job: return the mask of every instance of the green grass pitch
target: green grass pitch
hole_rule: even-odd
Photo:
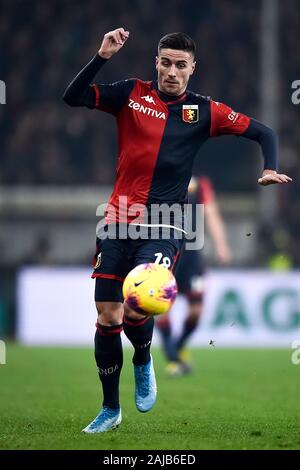
[[[121,398],[123,421],[118,430],[99,435],[85,435],[80,432],[98,413],[101,400],[98,379],[91,349],[43,348],[28,348],[10,344],[7,348],[7,365],[0,365],[0,449],[92,449],[103,450],[132,449],[165,450],[226,449],[300,449],[300,365],[292,365],[290,350],[245,350],[212,348],[192,350],[196,368],[193,375],[183,377],[169,378],[165,375],[163,359],[159,350],[153,350],[158,386],[158,400],[153,410],[146,414],[139,413],[134,406],[134,383],[130,349],[125,350],[121,384]]]

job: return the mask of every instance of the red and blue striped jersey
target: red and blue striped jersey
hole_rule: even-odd
[[[186,200],[187,189],[192,173],[193,162],[202,144],[209,138],[228,134],[241,135],[260,144],[264,158],[264,169],[277,169],[278,152],[277,135],[273,130],[256,120],[234,111],[228,106],[196,93],[189,91],[178,97],[171,97],[158,91],[157,82],[131,79],[109,84],[92,83],[99,69],[108,61],[97,55],[82,69],[65,90],[64,99],[70,106],[85,106],[98,109],[110,113],[116,118],[118,131],[118,157],[117,174],[113,192],[109,202],[106,217],[109,222],[129,222],[136,220],[138,212],[142,215],[143,207],[149,209],[151,205],[183,205]]]
[[[93,84],[94,96],[90,94],[89,102],[85,105],[113,114],[117,120],[118,138],[118,160],[116,181],[109,203],[115,210],[106,212],[108,222],[118,221],[129,222],[136,217],[122,212],[119,196],[126,196],[128,206],[135,205],[149,206],[153,204],[183,204],[186,200],[187,189],[192,173],[193,162],[201,146],[208,138],[228,134],[242,135],[249,126],[250,118],[243,114],[234,112],[230,107],[187,90],[179,99],[170,97],[170,101],[161,98],[156,82],[145,82],[138,79],[131,79],[111,84]]]

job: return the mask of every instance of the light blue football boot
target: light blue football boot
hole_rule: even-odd
[[[153,364],[152,355],[150,361],[145,365],[134,365],[135,385],[135,401],[137,409],[141,412],[149,412],[154,405],[156,401],[157,389],[154,369]]]
[[[117,428],[120,424],[122,420],[121,408],[117,409],[114,409],[104,406],[103,407],[98,415],[87,427],[82,430],[82,432],[87,433],[97,433],[106,432]]]

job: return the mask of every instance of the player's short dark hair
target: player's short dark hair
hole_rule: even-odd
[[[193,39],[186,34],[181,32],[176,32],[174,33],[170,33],[161,38],[158,44],[158,52],[164,48],[174,49],[186,51],[190,53],[195,57],[196,49],[196,45]]]

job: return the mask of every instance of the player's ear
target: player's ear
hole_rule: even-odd
[[[190,75],[192,75],[195,69],[196,65],[196,61],[195,60],[192,64],[192,70]]]
[[[159,59],[156,55],[155,66],[156,66],[156,70],[158,70],[158,65]]]

